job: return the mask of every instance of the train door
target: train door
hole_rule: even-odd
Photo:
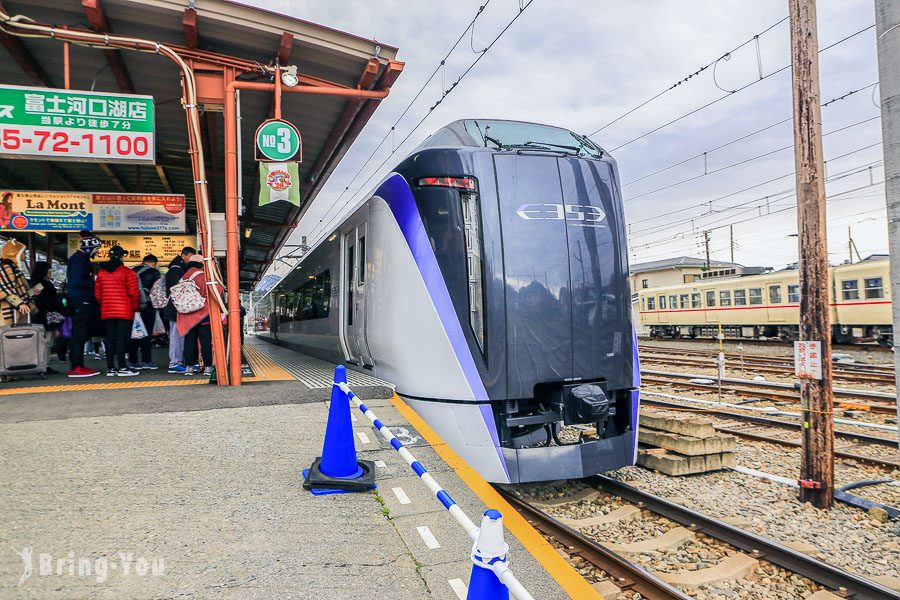
[[[719,313],[716,309],[718,292],[714,289],[705,289],[701,290],[702,296],[706,310],[705,311],[705,319],[707,323],[719,323]]]
[[[348,362],[356,365],[373,366],[366,339],[366,267],[367,223],[364,221],[355,225],[352,230],[344,235],[344,263],[343,267],[345,276],[344,305],[344,338],[348,354]]]

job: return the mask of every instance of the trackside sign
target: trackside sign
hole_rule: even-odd
[[[33,158],[78,161],[95,160],[110,162],[154,164],[155,160],[155,120],[153,98],[149,96],[118,94],[0,85],[0,156],[8,158]]]

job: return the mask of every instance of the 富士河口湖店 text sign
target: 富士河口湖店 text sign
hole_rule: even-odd
[[[146,96],[0,85],[0,156],[15,158],[34,158],[78,161],[97,160],[108,162],[143,163],[151,164],[155,162],[154,98]]]
[[[0,190],[0,230],[62,232],[74,232],[85,230],[100,232],[109,231],[143,233],[183,233],[185,229],[185,196],[179,195],[125,194]]]

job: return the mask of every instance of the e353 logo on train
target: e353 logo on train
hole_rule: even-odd
[[[516,211],[516,215],[525,220],[564,220],[571,226],[594,227],[607,227],[603,222],[606,216],[604,211],[597,207],[590,205],[564,204],[523,204]]]

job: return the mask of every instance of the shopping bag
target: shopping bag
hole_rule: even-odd
[[[131,339],[142,339],[148,336],[148,332],[139,312],[136,312],[134,316],[133,325],[131,335]]]
[[[66,317],[62,322],[58,330],[60,337],[66,339],[70,339],[72,334],[72,320],[70,317]]]
[[[151,335],[155,337],[156,336],[160,336],[166,334],[166,329],[163,321],[158,311],[155,314],[155,319]]]

